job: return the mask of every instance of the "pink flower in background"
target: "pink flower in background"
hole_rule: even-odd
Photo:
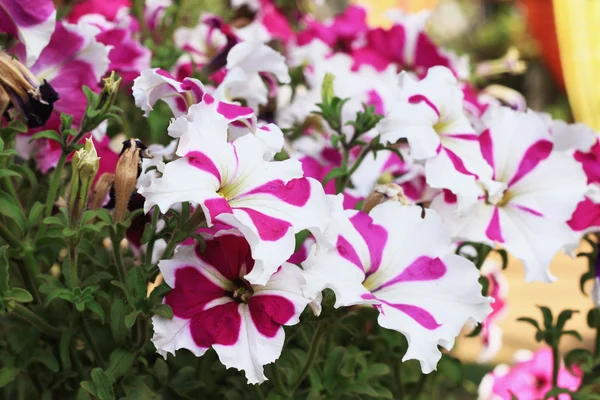
[[[172,5],[172,0],[146,0],[145,2],[144,17],[150,31],[154,31],[160,27],[165,13],[167,8]]]
[[[518,360],[514,362],[512,366],[501,364],[483,378],[479,388],[479,400],[510,400],[514,398],[521,400],[537,400],[545,398],[546,393],[552,389],[553,354],[550,348],[544,347],[534,353],[523,351],[518,355]],[[561,365],[558,376],[557,386],[575,391],[579,388],[582,378],[579,374],[573,375],[565,367]],[[572,398],[567,394],[561,394],[556,397],[560,400],[568,400]]]
[[[150,67],[151,51],[146,48],[136,39],[132,36],[138,31],[137,22],[130,14],[123,14],[117,17],[114,23],[110,21],[100,14],[88,14],[79,19],[91,25],[98,27],[101,31],[96,36],[97,41],[111,47],[109,54],[110,65],[108,70],[115,70],[123,79],[123,83],[127,84],[133,81],[136,77],[140,75],[141,71]]]
[[[483,155],[493,171],[491,178],[503,185],[502,190],[494,192],[487,191],[467,214],[461,215],[456,214],[456,198],[446,193],[435,198],[430,206],[441,214],[454,239],[486,243],[492,245],[496,242],[522,261],[526,270],[526,280],[551,282],[555,279],[549,271],[550,261],[558,250],[570,241],[571,231],[567,223],[586,190],[586,180],[581,166],[564,152],[552,152],[552,138],[545,122],[534,112],[517,112],[505,107],[494,107],[487,111],[484,119],[487,129],[478,136]]]
[[[112,0],[108,1],[102,0],[87,0],[83,1],[79,1],[74,4],[67,18],[69,22],[75,23],[82,17],[89,14],[98,14],[104,16],[109,21],[113,21],[122,9],[126,9],[130,8],[132,4],[131,0]]]
[[[145,211],[157,204],[163,213],[176,203],[190,201],[202,205],[209,227],[216,222],[222,222],[239,229],[250,243],[253,257],[256,261],[254,269],[245,277],[254,284],[264,284],[275,271],[294,251],[296,233],[304,229],[318,230],[324,227],[329,217],[329,209],[321,184],[311,178],[304,178],[300,162],[296,160],[287,160],[279,162],[265,160],[265,155],[271,151],[265,142],[253,134],[247,134],[228,143],[227,122],[216,110],[212,117],[196,118],[188,125],[188,134],[182,134],[176,154],[181,158],[166,164],[162,169],[162,177],[154,180],[148,187],[141,188],[139,192],[146,198]]]
[[[389,201],[375,207],[368,215],[359,211],[343,210],[341,204],[342,198],[338,196],[333,199],[335,206],[330,225],[324,233],[315,235],[317,242],[307,260],[303,263],[307,282],[304,292],[313,298],[326,288],[332,289],[336,297],[335,307],[358,305],[373,306],[380,312],[378,322],[382,327],[399,331],[406,336],[409,346],[403,360],[418,359],[423,373],[429,373],[434,370],[441,357],[438,345],[450,350],[463,325],[468,321],[481,322],[491,312],[490,299],[481,296],[481,286],[478,282],[479,273],[471,262],[453,253],[450,239],[439,216],[428,209],[422,219],[423,208],[416,206],[403,206],[398,202]],[[451,303],[452,312],[447,311]]]
[[[159,353],[164,356],[182,348],[188,349],[197,356],[201,356],[211,347],[215,350],[221,362],[228,368],[232,367],[245,372],[249,384],[263,383],[266,379],[262,367],[279,359],[286,337],[282,326],[297,325],[301,314],[310,301],[302,294],[301,287],[304,283],[303,271],[296,265],[284,262],[264,285],[254,285],[244,278],[256,268],[249,245],[242,236],[229,233],[222,234],[216,233],[213,238],[206,241],[206,250],[202,253],[197,252],[193,246],[179,246],[173,259],[159,261],[159,267],[166,283],[174,289],[166,295],[164,302],[172,307],[174,315],[173,319],[165,319],[157,316],[153,316],[154,334],[152,340]]]
[[[306,45],[315,39],[319,39],[334,49],[346,52],[350,52],[355,42],[369,30],[366,21],[366,10],[362,7],[351,5],[341,14],[337,15],[331,20],[324,23],[315,19],[308,19],[306,22],[307,27],[298,34],[296,40],[299,46]]]
[[[490,178],[491,169],[484,159],[479,146],[477,134],[469,122],[463,110],[463,94],[455,78],[446,67],[433,67],[427,72],[427,76],[418,82],[405,73],[401,74],[397,101],[376,128],[381,135],[382,142],[393,144],[403,138],[408,140],[411,158],[425,161],[425,174],[429,187],[440,189],[448,189],[457,196],[460,203],[460,210],[465,210],[474,204],[482,193],[481,184],[494,185]]]
[[[29,66],[33,65],[49,42],[55,29],[56,13],[52,0],[32,0],[28,1],[18,0],[0,0],[0,32],[9,34],[18,38],[23,47],[21,60],[25,65]]]

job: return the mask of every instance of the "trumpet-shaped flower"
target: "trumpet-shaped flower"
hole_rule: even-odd
[[[431,207],[441,214],[454,237],[458,240],[466,240],[491,244],[498,243],[523,262],[526,270],[526,281],[551,281],[555,279],[548,270],[552,257],[569,239],[571,232],[566,223],[586,191],[586,179],[581,166],[564,152],[552,152],[551,135],[545,122],[531,110],[526,113],[517,112],[505,107],[489,109],[483,117],[488,128],[479,137],[482,153],[493,170],[492,178],[504,185],[504,189],[496,193],[486,192],[468,214],[460,216],[455,212],[456,198],[447,192],[434,199]]]
[[[400,75],[398,100],[386,117],[378,124],[377,128],[384,142],[394,143],[403,138],[408,140],[412,157],[416,160],[425,160],[425,173],[427,182],[432,188],[447,189],[458,196],[461,206],[465,209],[474,204],[482,191],[478,180],[483,180],[486,185],[492,184],[488,178],[491,174],[490,166],[485,162],[479,147],[478,136],[466,117],[463,107],[463,93],[456,79],[449,69],[442,67],[430,68],[424,80],[416,81],[405,72]]]
[[[304,229],[320,229],[328,222],[329,208],[321,184],[313,179],[303,177],[301,163],[296,160],[287,160],[279,162],[265,160],[265,156],[270,150],[260,138],[251,134],[240,137],[231,142],[227,141],[227,126],[214,117],[212,122],[205,118],[194,119],[192,124],[188,125],[189,133],[181,137],[176,154],[182,158],[168,163],[162,169],[162,176],[140,191],[146,198],[145,211],[157,204],[164,213],[174,204],[186,201],[197,203],[202,206],[209,226],[217,222],[229,224],[242,232],[250,244],[253,257],[256,261],[255,266],[246,278],[253,283],[264,284],[275,271],[294,251],[296,233]]]
[[[24,56],[20,59],[28,66],[32,66],[38,58],[43,50],[48,44],[55,29],[56,13],[52,0],[37,0],[25,2],[21,0],[0,0],[0,32],[9,34],[17,37],[24,48]]]
[[[404,206],[397,202],[389,201],[373,208],[370,214],[352,210],[342,211],[341,199],[338,195],[335,199],[336,206],[331,223],[323,235],[316,235],[317,243],[308,259],[303,263],[307,282],[305,293],[309,296],[315,296],[325,288],[331,288],[336,294],[335,307],[357,305],[373,305],[380,313],[378,321],[382,327],[399,331],[407,337],[409,347],[403,360],[418,359],[425,374],[434,370],[441,356],[438,345],[450,350],[464,323],[470,320],[480,322],[491,312],[490,299],[482,296],[478,270],[470,261],[453,253],[450,239],[439,216],[435,212],[427,210],[422,218],[423,209],[417,206]]]
[[[160,354],[164,356],[182,348],[188,349],[197,356],[201,356],[211,347],[215,350],[221,362],[228,368],[232,367],[244,371],[249,383],[256,384],[266,380],[263,370],[263,365],[274,362],[280,355],[284,344],[285,334],[282,325],[294,325],[299,322],[300,315],[309,302],[300,289],[304,282],[303,272],[298,266],[284,262],[264,285],[254,285],[243,278],[255,267],[248,244],[242,236],[226,232],[207,240],[204,253],[196,252],[194,246],[180,246],[173,259],[160,261],[159,266],[166,283],[174,289],[166,295],[164,302],[172,307],[174,316],[171,320],[157,316],[153,317],[154,333],[153,342]]]

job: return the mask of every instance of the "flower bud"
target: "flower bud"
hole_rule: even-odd
[[[92,183],[98,171],[100,157],[98,157],[91,137],[86,139],[84,147],[75,153],[72,160],[72,166],[71,189],[68,203],[69,217],[71,226],[76,226],[87,206]]]
[[[130,139],[123,142],[123,147],[119,157],[116,169],[114,186],[115,194],[115,210],[114,219],[117,223],[123,221],[128,205],[131,196],[135,188],[138,176],[141,174],[141,158],[150,158],[145,151],[146,147],[142,142],[136,139]]]
[[[53,103],[60,99],[58,94],[44,79],[41,84],[29,69],[6,53],[0,50],[0,115],[4,115],[9,109],[14,108],[16,112],[23,115],[29,128],[33,128],[43,126],[50,116],[53,110]]]
[[[381,184],[376,186],[372,192],[363,203],[362,211],[369,213],[372,209],[378,205],[388,201],[397,201],[404,205],[411,205],[411,203],[405,195],[402,188],[398,185],[394,183],[390,183],[386,184]]]
[[[331,103],[335,95],[333,87],[335,76],[330,73],[326,73],[323,79],[321,91],[322,99],[322,103],[325,105]]]
[[[103,79],[103,87],[98,102],[97,109],[108,112],[111,106],[113,105],[117,95],[122,78],[115,79],[115,73],[116,72],[112,71],[109,77]]]
[[[102,207],[114,183],[115,179],[115,175],[112,173],[103,173],[96,182],[93,189],[91,202],[90,203],[90,209],[97,209]]]

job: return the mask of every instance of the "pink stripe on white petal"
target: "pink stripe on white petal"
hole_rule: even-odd
[[[261,239],[267,241],[276,241],[283,238],[292,226],[289,222],[264,214],[253,209],[240,207],[236,209],[245,212],[249,217],[256,228]]]
[[[210,219],[214,224],[215,219],[220,215],[224,213],[231,214],[233,213],[233,211],[226,199],[222,197],[216,197],[216,198],[205,200],[203,203],[205,207],[209,214]]]
[[[359,212],[349,219],[354,227],[362,237],[368,247],[370,258],[367,274],[372,274],[376,272],[381,263],[383,250],[386,244],[388,235],[386,230],[380,225],[374,224],[372,218],[367,214]]]
[[[251,190],[239,197],[243,197],[250,196],[254,194],[269,194],[288,204],[298,207],[304,206],[310,198],[311,192],[310,182],[305,178],[291,179],[287,184],[280,180],[276,180],[268,182],[256,188]]]
[[[253,322],[259,332],[263,335],[270,338],[275,337],[282,326],[289,321],[295,314],[295,308],[293,303],[289,300],[281,296],[273,295],[259,295],[251,296],[248,302],[249,311]]]
[[[447,149],[444,149],[448,157],[457,171],[465,175],[472,176],[479,180],[478,175],[474,173],[469,171],[464,164],[461,158],[456,155],[455,153],[450,150],[446,148]]]
[[[509,187],[515,184],[526,175],[530,172],[542,161],[549,157],[553,147],[553,142],[546,140],[539,140],[529,147],[526,151],[515,174],[507,185]]]
[[[480,146],[482,155],[485,160],[491,167],[493,171],[492,179],[495,179],[495,173],[493,153],[493,143],[490,131],[491,130],[487,129],[480,134],[479,139]]]
[[[209,173],[213,175],[221,183],[221,177],[220,173],[218,169],[210,158],[203,153],[198,151],[193,151],[186,154],[186,158],[187,158],[190,165]]]
[[[504,242],[501,230],[499,215],[499,211],[498,207],[494,207],[494,211],[492,217],[488,226],[486,230],[486,235],[490,240],[494,240],[500,242],[500,243]]]
[[[360,270],[364,272],[364,268],[361,260],[356,251],[350,242],[346,240],[343,236],[338,236],[336,244],[336,248],[339,255],[353,264],[357,266]]]
[[[438,258],[433,258],[426,256],[421,256],[414,261],[397,276],[379,286],[376,290],[382,289],[398,283],[424,281],[431,281],[440,279],[446,274],[446,265]]]
[[[225,117],[228,121],[236,121],[236,120],[252,118],[254,112],[252,108],[237,105],[223,102],[219,102],[217,106],[217,112]]]
[[[441,326],[431,314],[426,310],[420,307],[408,304],[392,303],[381,299],[370,293],[361,295],[364,300],[376,300],[383,304],[400,311],[404,313],[420,325],[429,330],[434,330]],[[375,304],[374,306],[385,316],[385,312],[380,305]]]
[[[514,206],[520,210],[524,211],[535,216],[541,217],[545,216],[542,213],[531,208],[517,204],[514,204]]]
[[[475,134],[444,134],[444,137],[453,139],[457,139],[471,141],[478,141],[479,137]]]
[[[436,113],[438,117],[440,117],[440,113],[438,109],[434,103],[429,100],[426,96],[419,94],[415,95],[413,95],[409,97],[408,101],[412,104],[417,104],[423,102],[429,106]]]

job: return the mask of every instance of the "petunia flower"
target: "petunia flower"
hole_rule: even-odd
[[[229,224],[242,232],[250,244],[253,257],[256,261],[255,267],[246,278],[253,283],[264,284],[282,262],[288,259],[294,251],[296,233],[304,229],[320,229],[327,223],[329,212],[322,186],[315,180],[303,177],[301,164],[296,160],[287,160],[279,162],[265,160],[265,154],[270,151],[264,141],[252,134],[244,135],[231,142],[227,142],[227,123],[222,120],[217,112],[213,112],[213,118],[195,118],[188,126],[188,134],[182,134],[176,154],[181,158],[166,164],[162,169],[162,177],[152,181],[150,185],[139,190],[146,198],[145,208],[146,212],[156,205],[164,212],[177,203],[187,201],[198,203],[204,211],[209,226],[217,222]]]
[[[316,235],[317,243],[308,259],[303,264],[306,274],[307,285],[304,290],[308,296],[314,296],[326,288],[332,289],[336,297],[335,307],[358,305],[373,306],[379,311],[378,323],[382,327],[399,331],[407,338],[409,346],[403,360],[418,359],[424,374],[434,370],[441,357],[438,345],[450,350],[463,325],[468,321],[482,322],[491,311],[490,299],[481,296],[481,286],[478,282],[479,273],[473,264],[463,257],[453,254],[451,241],[439,216],[433,211],[416,206],[403,206],[399,202],[389,201],[377,206],[368,214],[352,210],[342,211],[341,199],[338,195],[335,199],[335,209],[329,227],[322,235]]]
[[[479,180],[485,185],[490,185],[496,190],[496,185],[488,178],[491,174],[490,166],[485,162],[479,147],[478,135],[467,119],[463,107],[463,93],[451,71],[444,67],[432,67],[421,81],[417,81],[405,72],[400,74],[400,82],[397,102],[393,105],[387,115],[376,127],[383,142],[394,143],[401,139],[408,139],[411,157],[416,160],[424,160],[427,183],[433,188],[448,189],[458,197],[461,207],[460,211],[468,209],[482,193]]]
[[[487,128],[479,137],[482,153],[493,170],[492,178],[503,185],[503,190],[496,193],[487,192],[479,198],[476,205],[467,214],[460,216],[456,213],[456,198],[447,192],[433,200],[431,207],[441,214],[454,239],[486,243],[492,245],[498,243],[524,263],[527,281],[541,281],[550,282],[555,280],[548,268],[555,253],[569,241],[570,231],[567,222],[586,191],[586,179],[582,169],[574,159],[562,152],[553,152],[552,138],[545,122],[533,112],[521,113],[505,107],[489,109],[483,118]]]
[[[242,236],[226,232],[207,239],[204,253],[197,252],[193,246],[182,246],[178,248],[173,259],[159,261],[159,267],[167,284],[174,289],[165,296],[164,302],[172,307],[174,316],[171,320],[153,316],[154,334],[152,340],[159,354],[165,357],[179,349],[188,349],[197,356],[201,356],[211,347],[215,350],[221,362],[228,368],[232,367],[244,371],[249,384],[263,383],[266,379],[262,367],[279,359],[284,343],[285,335],[283,327],[298,324],[300,315],[310,302],[302,293],[301,287],[304,283],[303,271],[296,265],[284,262],[264,285],[255,285],[243,278],[255,269],[255,262],[252,258],[249,245]]]
[[[534,353],[522,350],[515,354],[517,360],[510,366],[503,364],[496,366],[494,370],[483,377],[478,390],[478,400],[511,400],[515,398],[522,400],[534,400],[543,399],[552,388],[553,360],[552,350],[545,346]],[[582,374],[572,374],[565,366],[561,365],[559,370],[557,386],[573,391],[578,389],[582,381]],[[560,400],[568,400],[572,398],[567,394],[561,394],[556,397]]]
[[[108,21],[114,21],[123,9],[128,10],[132,4],[131,0],[114,0],[110,1],[96,0],[85,0],[87,1],[76,2],[71,9],[67,17],[68,21],[75,24],[81,18],[89,14],[102,15]]]
[[[43,49],[47,46],[55,29],[56,15],[56,11],[52,0],[35,0],[25,2],[21,0],[0,0],[0,32],[16,36],[24,47],[22,61],[27,66],[32,66],[38,58]]]

